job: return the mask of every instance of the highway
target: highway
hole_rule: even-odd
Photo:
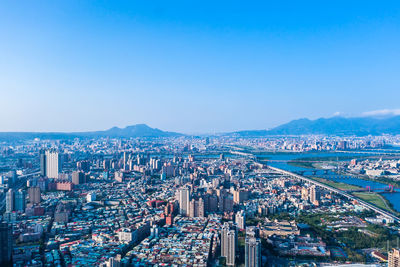
[[[254,160],[255,158],[255,162],[261,166],[266,167],[279,173],[290,176],[295,178],[315,185],[342,196],[346,197],[347,199],[357,201],[359,204],[384,216],[392,219],[396,222],[400,223],[400,217],[397,216],[389,212],[379,208],[371,204],[352,195],[336,188],[330,186],[319,182],[301,175],[288,171],[274,167],[266,165],[257,161],[257,157],[254,154],[235,151],[230,151],[230,153],[239,155],[247,157]]]
[[[270,166],[266,167],[270,169],[285,175],[287,175],[295,178],[315,185],[335,193],[343,196],[350,200],[354,200],[358,202],[359,204],[380,214],[384,216],[392,219],[397,222],[400,222],[400,218],[389,212],[379,208],[373,205],[354,196],[343,191],[325,184],[319,182],[309,178],[293,173],[292,172],[277,168]]]

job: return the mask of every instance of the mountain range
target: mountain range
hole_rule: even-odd
[[[228,133],[224,133],[225,136],[252,137],[272,136],[281,135],[309,135],[313,134],[347,136],[353,135],[358,136],[389,134],[400,134],[400,116],[393,116],[384,118],[370,117],[347,118],[343,117],[321,118],[314,120],[304,119],[298,119],[268,130],[253,130],[239,131]],[[145,124],[138,124],[122,128],[114,127],[107,130],[101,131],[62,133],[64,132],[0,132],[0,140],[24,140],[37,138],[44,139],[63,139],[108,137],[115,138],[131,138],[144,137],[148,138],[185,136],[184,134],[173,132],[163,131],[159,129],[150,127]]]
[[[79,132],[73,132],[69,133],[63,132],[0,132],[0,140],[13,140],[20,139],[24,140],[37,138],[44,139],[63,139],[86,138],[111,137],[112,138],[128,138],[147,137],[149,138],[164,137],[183,136],[183,134],[173,132],[163,131],[159,129],[150,127],[145,124],[135,124],[137,125],[128,126],[124,128],[113,127],[107,130],[101,131]]]
[[[269,130],[240,131],[233,133],[238,136],[257,136],[280,135],[307,135],[314,134],[329,135],[348,136],[352,135],[359,136],[389,134],[400,134],[400,116],[393,116],[391,117],[382,118],[376,117],[361,117],[347,118],[343,117],[321,118],[314,120],[310,120],[305,118],[294,120],[288,123],[276,127]]]

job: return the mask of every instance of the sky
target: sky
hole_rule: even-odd
[[[361,116],[377,114],[400,114],[400,2],[395,1],[225,1],[97,1],[59,0],[55,1],[27,0],[14,1],[2,0],[0,6],[0,131],[68,131],[104,130],[116,126],[121,127],[141,123],[164,130],[188,133],[212,133],[249,129],[267,129],[294,119],[340,116]]]

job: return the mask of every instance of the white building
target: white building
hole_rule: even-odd
[[[62,170],[62,166],[61,157],[59,153],[57,151],[53,150],[48,150],[45,152],[46,164],[46,176],[50,178],[58,178],[59,176],[59,174]]]
[[[96,200],[96,194],[94,193],[88,193],[86,197],[87,201],[87,202],[91,202]]]
[[[9,189],[6,194],[6,211],[8,212],[12,212],[14,209],[14,191],[13,189]]]
[[[118,232],[118,237],[120,242],[125,242],[129,243],[133,241],[136,241],[136,231],[132,231],[131,229],[125,228],[126,229],[122,229],[122,231]]]
[[[239,229],[245,229],[245,214],[243,210],[242,210],[238,212],[237,212],[235,216],[235,222],[237,225]]]

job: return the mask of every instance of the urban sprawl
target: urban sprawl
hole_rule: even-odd
[[[345,264],[357,266],[400,266],[399,234],[400,224],[398,212],[378,193],[371,192],[371,188],[362,188],[318,177],[318,171],[323,174],[330,171],[336,175],[349,176],[367,181],[378,181],[388,184],[387,192],[397,195],[400,167],[400,154],[396,155],[395,147],[400,144],[399,136],[351,137],[301,136],[253,138],[219,136],[201,137],[183,137],[126,139],[108,138],[89,139],[9,141],[0,143],[0,206],[2,217],[0,228],[0,266],[244,266],[248,267],[269,266],[341,266]],[[319,159],[288,162],[293,166],[305,167],[302,172],[281,169],[269,155],[299,155],[317,151],[324,153],[328,151],[341,152],[344,158]],[[362,153],[377,152],[375,157],[363,157]],[[380,198],[387,207],[379,205]],[[360,157],[353,157],[354,153],[360,153]]]

